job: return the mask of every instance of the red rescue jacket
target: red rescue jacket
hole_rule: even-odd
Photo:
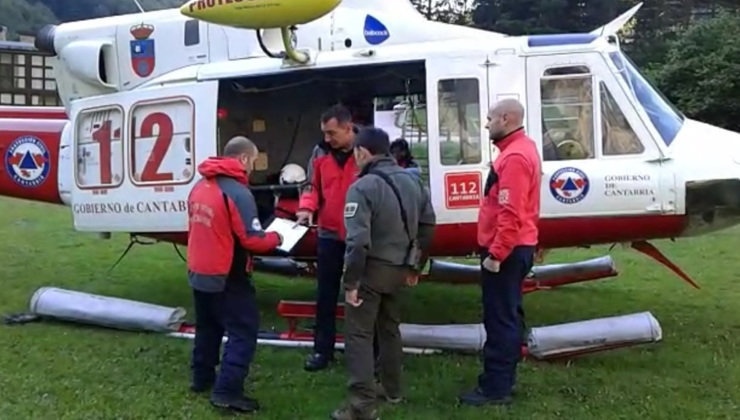
[[[198,166],[199,173],[204,177],[196,183],[189,196],[189,223],[187,257],[188,270],[194,275],[203,277],[228,275],[231,269],[232,261],[236,261],[235,253],[246,250],[246,271],[251,273],[252,265],[251,253],[266,253],[279,246],[280,239],[276,232],[267,233],[262,230],[258,217],[255,200],[248,188],[248,179],[243,167],[239,161],[233,158],[211,157]]]
[[[344,240],[346,233],[344,223],[344,210],[346,194],[350,186],[357,178],[359,171],[352,152],[341,167],[331,152],[319,146],[315,146],[308,167],[308,177],[310,181],[310,185],[302,194],[299,201],[299,209],[318,213],[317,224],[320,230],[328,231],[336,235],[340,240]]]
[[[485,185],[484,196],[479,212],[477,237],[479,246],[486,248],[495,260],[504,261],[516,245],[537,245],[540,204],[541,162],[534,142],[525,134],[522,128],[509,135],[497,144],[501,152],[493,164]]]

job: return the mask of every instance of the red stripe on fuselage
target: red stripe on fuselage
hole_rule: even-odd
[[[687,217],[680,215],[671,215],[663,216],[651,215],[649,216],[595,217],[581,217],[550,219],[541,219],[539,224],[540,232],[540,246],[544,248],[561,248],[665,238],[679,237],[687,225]],[[477,225],[473,222],[463,224],[446,224],[437,226],[431,252],[432,256],[466,256],[477,252],[478,246],[476,242]],[[313,258],[316,254],[316,242],[315,231],[311,231],[299,244],[291,255],[295,257]],[[187,233],[167,233],[163,234],[141,234],[162,240],[186,245],[187,241]]]
[[[68,119],[64,107],[30,106],[0,106],[0,118],[5,119],[15,118],[24,119],[49,119],[64,120]]]

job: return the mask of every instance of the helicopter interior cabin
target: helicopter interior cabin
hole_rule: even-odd
[[[373,125],[384,129],[392,142],[399,138],[405,139],[428,187],[430,180],[430,167],[428,133],[426,125],[426,74],[424,60],[337,68],[298,70],[291,72],[221,80],[219,90],[218,153],[229,139],[242,134],[255,142],[260,151],[260,157],[250,178],[251,188],[258,203],[261,222],[265,225],[274,216],[291,218],[297,209],[300,189],[308,180],[299,179],[289,184],[281,180],[281,169],[290,164],[298,165],[307,173],[309,160],[313,149],[324,138],[320,128],[320,115],[333,104],[344,104],[353,115],[353,122],[360,126]],[[440,127],[440,160],[443,165],[456,165],[463,163],[481,162],[479,88],[477,79],[453,79],[439,81],[437,90]]]

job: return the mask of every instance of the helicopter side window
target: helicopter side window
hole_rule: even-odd
[[[381,126],[385,120],[393,133],[398,133],[391,140],[401,139],[405,140],[413,162],[421,173],[421,180],[429,187],[429,165],[427,115],[426,99],[424,94],[410,94],[405,96],[398,96],[382,98],[376,98],[376,125]],[[391,153],[395,150],[392,142]]]
[[[574,160],[594,158],[594,120],[592,75],[588,67],[580,65],[546,69],[541,79],[541,91],[543,154],[545,160]]]
[[[194,104],[187,98],[170,98],[163,100],[134,104],[130,113],[132,120],[130,126],[132,131],[129,136],[130,140],[131,175],[135,185],[186,184],[193,178],[194,174],[192,139],[194,134]]]
[[[192,19],[185,22],[184,35],[184,46],[191,46],[196,45],[200,43],[200,34],[199,21],[195,19]]]
[[[80,189],[104,188],[111,188],[121,185],[123,180],[123,145],[122,141],[123,111],[118,105],[108,107],[81,111],[77,118],[75,138],[76,161],[75,166],[75,180]]]
[[[438,82],[438,107],[439,127],[440,159],[443,165],[479,164],[482,160],[481,151],[481,126],[479,88],[478,79],[474,78],[444,79]]]
[[[604,82],[600,82],[601,102],[601,114],[603,154],[608,156],[613,155],[639,154],[644,151],[644,147],[622,112],[617,103]]]

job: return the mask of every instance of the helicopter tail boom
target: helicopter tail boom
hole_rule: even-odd
[[[67,123],[62,110],[55,108],[46,109],[29,107],[0,107],[0,152],[2,156],[2,163],[0,167],[0,196],[4,196],[58,204],[63,203],[59,193],[57,168],[59,160],[61,134]]]

